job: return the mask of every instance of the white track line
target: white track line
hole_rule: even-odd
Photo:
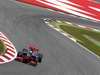
[[[62,33],[60,29],[59,30],[52,25],[52,26],[48,23],[50,22],[46,22],[46,24],[55,30],[61,33],[62,34],[67,37],[78,45],[87,51],[95,56],[99,59],[100,59],[100,56],[96,55],[94,52],[90,51],[90,50],[79,43],[77,41],[75,38],[71,38],[65,34],[68,34],[66,33]],[[44,22],[45,22],[45,21],[44,20]],[[58,30],[56,30],[56,29],[57,29]]]

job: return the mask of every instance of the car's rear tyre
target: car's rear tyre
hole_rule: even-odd
[[[41,63],[42,61],[43,55],[39,53],[38,56],[38,62]]]

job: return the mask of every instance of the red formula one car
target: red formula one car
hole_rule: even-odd
[[[28,47],[28,49],[25,49],[25,48],[21,51],[18,52],[17,57],[15,60],[23,63],[29,64],[35,66],[39,63],[41,63],[43,56],[42,54],[38,52],[39,50],[39,49],[32,47]]]

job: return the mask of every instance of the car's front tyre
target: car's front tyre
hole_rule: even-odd
[[[22,56],[22,52],[18,52],[17,56]]]

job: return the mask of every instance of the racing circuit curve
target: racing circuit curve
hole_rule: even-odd
[[[98,59],[93,55],[89,53],[69,39],[62,35],[58,32],[52,29],[44,23],[44,21],[39,17],[34,16],[34,12],[32,8],[30,11],[30,9],[23,7],[18,7],[17,4],[7,0],[0,0],[0,31],[1,31],[7,34],[6,36],[8,36],[15,46],[18,51],[22,49],[27,44],[31,42],[37,44],[40,49],[41,53],[43,53],[44,56],[43,61],[41,64],[36,67],[34,67],[27,65],[14,61],[10,63],[5,63],[7,64],[0,65],[0,75],[100,75],[100,60]],[[42,11],[44,10],[39,9]],[[47,12],[48,14],[48,11]]]

